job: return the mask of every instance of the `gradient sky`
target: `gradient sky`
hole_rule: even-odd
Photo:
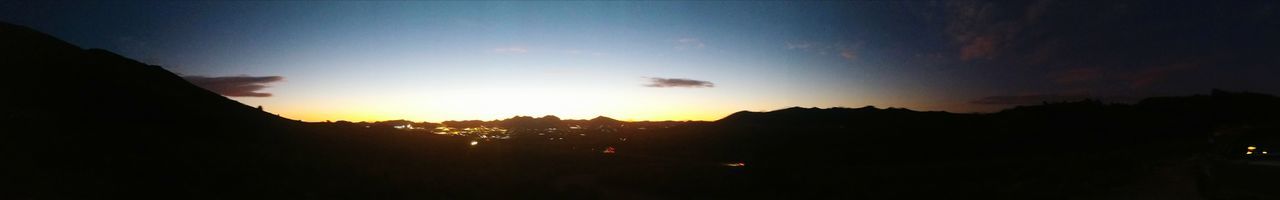
[[[866,105],[960,112],[990,112],[1016,105],[1088,98],[1127,103],[1148,96],[1204,94],[1213,88],[1280,94],[1280,18],[1275,1],[1188,2],[1074,1],[986,2],[974,1],[842,2],[320,2],[16,2],[0,1],[0,20],[32,27],[86,48],[102,48],[182,74],[198,84],[252,106],[261,105],[271,112],[306,121],[407,119],[421,121],[506,118],[516,115],[553,115],[573,119],[604,115],[626,120],[714,120],[740,110],[764,111],[789,107],[861,107]]]

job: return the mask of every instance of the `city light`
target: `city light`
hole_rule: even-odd
[[[1254,155],[1256,150],[1257,151],[1258,151],[1258,147],[1251,145],[1249,146],[1247,146],[1245,154],[1248,155]],[[1259,153],[1264,155],[1268,153],[1264,150]]]

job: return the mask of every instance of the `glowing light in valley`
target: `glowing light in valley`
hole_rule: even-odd
[[[1255,146],[1251,145],[1247,147],[1246,150],[1245,154],[1248,155],[1252,155],[1259,149]],[[1266,151],[1262,151],[1261,154],[1267,154],[1267,152]]]

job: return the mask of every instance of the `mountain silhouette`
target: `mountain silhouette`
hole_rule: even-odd
[[[882,199],[942,197],[964,199],[997,196],[1025,198],[1057,198],[1065,196],[1115,195],[1120,194],[1141,196],[1145,198],[1194,197],[1198,194],[1205,197],[1259,199],[1271,199],[1280,194],[1265,188],[1276,186],[1267,177],[1276,177],[1275,169],[1241,164],[1230,159],[1240,159],[1245,146],[1279,146],[1280,98],[1263,94],[1214,90],[1208,95],[1148,98],[1135,104],[1109,104],[1094,100],[1049,103],[1011,108],[995,113],[964,114],[873,108],[809,108],[795,107],[766,112],[737,112],[706,126],[689,127],[676,133],[695,135],[671,140],[659,147],[707,153],[701,156],[722,160],[744,160],[752,166],[784,172],[794,187],[783,191],[820,194],[847,193],[855,197]],[[1116,188],[1161,186],[1132,186],[1142,178],[1171,185],[1175,182],[1209,189],[1168,189],[1179,193],[1146,193]],[[1112,188],[1104,192],[1096,188]]]
[[[82,120],[127,122],[186,123],[197,122],[201,124],[216,123],[223,125],[236,125],[270,123],[286,123],[287,119],[267,113],[190,84],[180,77],[158,66],[144,64],[101,49],[83,49],[28,28],[0,22],[0,54],[7,57],[2,61],[10,77],[2,79],[4,93],[14,95],[5,99],[4,105],[10,109],[4,120]]]
[[[873,118],[919,114],[929,115],[930,114],[944,114],[944,112],[919,112],[901,108],[893,108],[881,109],[871,106],[867,106],[860,108],[846,108],[842,107],[826,108],[815,108],[793,107],[766,112],[739,111],[716,121],[716,123],[728,125],[741,126],[801,126],[826,124],[830,125],[837,124],[855,124],[862,120]]]
[[[157,66],[144,64],[101,49],[83,49],[26,27],[0,22],[0,64],[9,76],[0,80],[0,91],[6,96],[1,100],[0,130],[5,137],[0,145],[6,147],[1,154],[7,158],[4,185],[23,185],[28,187],[9,194],[38,198],[81,198],[106,194],[157,195],[190,193],[192,188],[216,189],[230,180],[265,175],[254,171],[277,168],[254,163],[272,159],[253,154],[279,152],[280,148],[270,146],[284,143],[287,134],[301,123],[253,108],[191,84],[177,75]]]
[[[602,116],[598,116],[596,117],[588,120],[592,123],[599,124],[614,124],[621,123],[621,121],[608,117]]]

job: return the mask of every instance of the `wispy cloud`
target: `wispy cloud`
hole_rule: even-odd
[[[786,42],[783,47],[788,50],[807,52],[825,56],[834,54],[850,61],[858,60],[858,51],[866,42],[860,41],[853,43],[836,42],[831,44],[817,44],[804,41]]]
[[[565,50],[564,53],[575,55],[583,55],[600,56],[605,54],[603,53],[592,51],[585,51],[574,49],[570,49],[572,50]]]
[[[787,42],[785,46],[786,49],[793,50],[807,50],[813,48],[814,46],[813,44],[806,42]]]
[[[522,47],[502,47],[500,48],[496,48],[492,50],[492,51],[496,53],[513,54],[520,54],[527,53],[530,51],[526,48]]]
[[[857,58],[856,52],[851,49],[842,49],[840,56],[848,60],[856,60]]]
[[[206,77],[207,76],[184,76],[183,78],[187,80],[193,84],[219,94],[231,97],[269,97],[273,94],[258,92],[268,86],[265,84],[281,81],[285,78],[278,76],[248,76],[242,75],[240,76]]]
[[[708,81],[697,80],[681,78],[661,78],[651,77],[647,79],[649,79],[650,83],[643,86],[649,87],[668,88],[676,87],[691,88],[705,88],[714,87],[714,84]]]
[[[675,41],[676,45],[675,48],[683,50],[684,49],[699,49],[703,48],[707,45],[699,39],[697,38],[681,38],[676,40]]]

